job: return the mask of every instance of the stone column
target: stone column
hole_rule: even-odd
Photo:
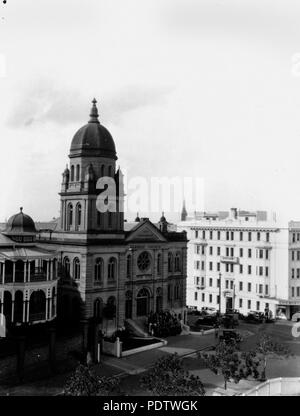
[[[30,307],[29,300],[25,301],[27,302],[26,307],[26,313],[27,317],[26,322],[29,322],[29,311]]]
[[[47,282],[49,279],[50,274],[49,271],[49,260],[48,258],[47,263],[46,276]]]
[[[23,309],[22,321],[24,324],[26,317],[26,302],[27,301],[23,300]],[[23,299],[24,299],[24,293],[23,295]]]
[[[6,283],[5,282],[5,261],[4,261],[2,269],[2,284]]]
[[[12,303],[11,317],[11,321],[13,324],[14,320],[14,302],[15,302],[13,298]]]
[[[26,283],[26,276],[27,268],[27,264],[24,260],[24,283]]]
[[[16,264],[17,263],[13,262],[13,284],[15,281],[15,272]]]
[[[31,280],[31,276],[30,278],[31,274],[31,264],[29,261],[28,266],[28,276],[27,281],[30,282]]]
[[[52,298],[53,297],[49,298],[49,319],[53,318],[52,317]]]

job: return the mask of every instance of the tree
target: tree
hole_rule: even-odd
[[[278,357],[286,357],[290,355],[290,352],[288,348],[274,340],[273,338],[266,334],[263,334],[259,339],[255,352],[262,362],[263,367],[260,378],[261,382],[266,380],[266,372],[268,359],[270,355],[274,355]]]
[[[252,375],[257,378],[259,373],[258,371],[259,361],[254,352],[245,352],[241,353],[238,349],[236,342],[233,340],[229,342],[221,341],[217,346],[214,352],[210,354],[206,353],[199,353],[198,356],[206,365],[209,368],[216,374],[222,374],[224,381],[224,389],[227,390],[227,383],[232,380],[237,384],[241,379],[245,379]]]
[[[142,377],[142,386],[152,393],[153,395],[164,396],[190,396],[197,395],[201,396],[205,394],[205,391],[202,383],[198,376],[191,375],[188,371],[185,370],[182,361],[176,353],[165,357],[163,357],[156,361],[152,370]]]
[[[84,365],[80,364],[66,382],[64,389],[64,395],[71,396],[98,396],[107,395],[112,392],[116,390],[119,385],[119,380],[115,378],[110,378],[96,375],[91,367]]]

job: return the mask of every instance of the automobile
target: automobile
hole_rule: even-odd
[[[225,341],[225,343],[229,343],[232,341],[239,343],[242,341],[242,337],[241,336],[236,330],[224,329],[225,330],[221,330],[218,335],[219,341]]]
[[[241,314],[239,310],[235,309],[228,309],[227,308],[226,313],[232,314],[236,314],[238,315],[238,319],[242,320],[245,319],[245,315],[242,314],[242,312]]]
[[[245,321],[249,323],[261,323],[266,322],[266,318],[264,314],[261,312],[254,311],[250,311],[247,316],[246,315]]]
[[[225,328],[235,328],[233,327],[239,325],[238,316],[238,314],[236,313],[227,313],[224,315],[223,316],[221,321]]]
[[[297,312],[293,314],[291,319],[293,323],[294,322],[300,322],[300,311],[298,312]]]
[[[216,314],[216,309],[211,307],[202,307],[201,310],[201,314],[206,315],[212,315]]]
[[[197,319],[196,324],[197,325],[211,326],[215,326],[218,322],[218,317],[215,313],[215,315],[209,315],[201,316],[201,317]]]

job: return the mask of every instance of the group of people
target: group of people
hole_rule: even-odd
[[[169,335],[177,335],[181,333],[182,326],[181,323],[182,318],[180,314],[173,313],[169,311],[153,312],[151,311],[148,318],[148,331],[150,335],[155,336],[165,337]]]

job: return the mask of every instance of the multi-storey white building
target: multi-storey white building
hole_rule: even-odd
[[[187,231],[189,240],[188,259],[187,302],[188,306],[220,308],[223,313],[228,308],[238,309],[241,313],[246,314],[250,311],[271,311],[273,316],[283,313],[289,318],[293,313],[300,309],[300,223],[291,222],[288,227],[280,227],[274,216],[270,219],[265,211],[250,212],[231,209],[230,212],[208,213],[195,213],[194,218],[189,218],[184,211],[178,228]]]

